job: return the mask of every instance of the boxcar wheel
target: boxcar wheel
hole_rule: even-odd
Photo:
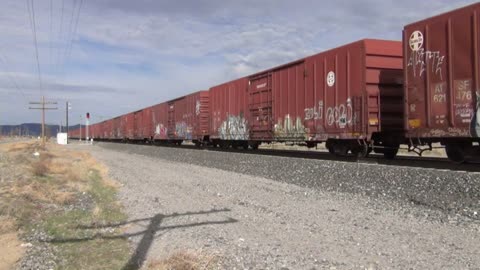
[[[356,157],[360,158],[364,158],[368,156],[371,151],[371,149],[367,146],[369,145],[361,145],[356,148],[352,150],[352,152]]]
[[[452,161],[457,163],[461,163],[465,162],[465,146],[461,144],[451,143],[445,145],[445,150],[448,158]]]
[[[387,159],[391,160],[395,158],[398,152],[398,148],[385,148],[383,153],[385,158],[386,159]]]
[[[349,149],[346,145],[338,144],[337,143],[334,147],[334,152],[337,156],[341,156],[342,157],[347,156]]]

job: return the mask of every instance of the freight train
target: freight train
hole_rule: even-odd
[[[440,143],[445,146],[446,154],[452,161],[463,162],[467,157],[480,157],[480,88],[479,84],[480,20],[480,4],[479,3],[404,26],[402,42],[368,39],[358,41],[283,65],[212,87],[207,90],[197,92],[95,124],[90,126],[90,136],[96,140],[149,143],[154,144],[169,143],[180,144],[184,141],[191,141],[200,146],[205,145],[224,148],[237,147],[257,149],[261,143],[286,142],[314,147],[323,142],[330,153],[342,156],[349,155],[366,156],[371,152],[382,153],[388,160],[395,157],[401,145],[408,145],[408,149],[419,154],[432,148],[432,143]],[[70,137],[79,139],[81,130],[70,130]]]

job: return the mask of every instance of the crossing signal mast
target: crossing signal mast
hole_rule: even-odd
[[[89,125],[90,115],[88,111],[86,114],[86,139],[88,142],[89,138]]]

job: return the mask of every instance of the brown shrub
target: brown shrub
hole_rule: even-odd
[[[46,176],[49,170],[45,160],[40,160],[33,163],[32,164],[32,171],[35,176],[37,176],[41,177]]]

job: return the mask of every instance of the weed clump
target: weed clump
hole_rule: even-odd
[[[39,160],[33,163],[32,164],[32,172],[35,176],[40,177],[45,177],[47,174],[49,170],[47,165],[45,161],[43,160]]]

